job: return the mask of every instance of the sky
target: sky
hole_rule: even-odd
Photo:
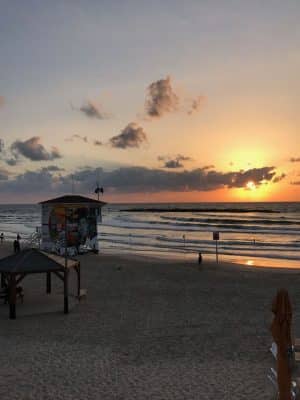
[[[97,183],[104,188],[104,200],[110,202],[300,201],[300,81],[299,77],[300,63],[300,0],[226,0],[163,0],[119,0],[79,0],[42,2],[38,0],[0,0],[0,203],[35,202],[66,193],[76,193],[92,196]]]

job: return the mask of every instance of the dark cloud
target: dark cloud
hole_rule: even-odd
[[[2,140],[0,137],[0,153],[3,153],[5,145],[4,144],[3,138]]]
[[[216,167],[213,165],[207,165],[201,168],[204,170],[214,169]]]
[[[47,161],[56,159],[62,157],[59,151],[56,147],[52,147],[50,151],[47,151],[44,146],[40,142],[40,137],[35,136],[25,141],[20,141],[18,140],[13,143],[10,148],[13,155],[16,160],[18,159],[20,155],[32,161]]]
[[[228,188],[234,187],[238,188],[245,187],[248,182],[251,181],[257,186],[265,182],[270,182],[276,176],[276,171],[274,167],[264,167],[262,168],[254,168],[244,171],[244,170],[237,172],[231,172],[223,175],[230,178],[230,182],[226,186],[230,187]],[[210,171],[206,174],[210,175],[214,175],[216,171]]]
[[[300,162],[300,157],[292,157],[291,159],[290,157],[290,162]]]
[[[7,158],[9,159],[5,159],[5,161],[8,165],[13,166],[17,165],[18,161],[16,158]]]
[[[171,78],[167,77],[166,79],[162,79],[152,83],[148,86],[145,104],[145,108],[146,114],[150,117],[161,117],[163,114],[174,111],[178,108],[179,101],[178,97],[174,91],[171,84]]]
[[[199,110],[203,108],[202,107],[206,99],[205,96],[198,96],[190,101],[190,104],[186,113],[190,115],[196,112],[201,111]]]
[[[82,141],[86,143],[88,143],[88,139],[87,136],[83,136],[76,134],[72,135],[70,138],[66,138],[65,141],[71,142],[77,139]]]
[[[54,172],[58,172],[65,171],[65,169],[54,165],[49,165],[51,166],[44,167],[40,170],[43,171]]]
[[[286,176],[285,172],[284,174],[283,172],[282,174],[274,177],[273,180],[274,183],[277,183],[284,179]]]
[[[170,160],[165,162],[164,167],[164,168],[168,168],[172,169],[177,168],[182,168],[185,166],[177,159],[173,159],[175,160]]]
[[[101,146],[104,144],[102,142],[98,140],[94,140],[94,145],[97,146]]]
[[[294,181],[290,182],[290,184],[295,185],[300,185],[300,180],[298,181]]]
[[[167,156],[159,156],[158,159],[159,161],[163,161],[164,163],[163,168],[175,169],[178,168],[183,168],[184,166],[183,162],[185,161],[189,161],[193,160],[189,157],[185,156],[179,154],[173,158],[171,158]]]
[[[87,116],[87,117],[92,118],[101,119],[105,119],[109,118],[109,115],[102,110],[100,106],[101,105],[97,105],[90,101],[87,101],[86,104],[82,105],[79,110]]]
[[[115,136],[110,139],[110,145],[115,148],[125,149],[128,148],[138,148],[142,145],[141,144],[147,141],[147,137],[142,127],[141,127],[135,123],[129,123],[121,132],[119,135]]]

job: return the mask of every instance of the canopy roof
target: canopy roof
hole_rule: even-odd
[[[105,205],[107,203],[100,201],[88,197],[77,195],[65,195],[59,197],[40,202],[40,204],[44,205],[45,204],[49,204],[70,205],[88,205],[91,207],[101,207]]]
[[[31,249],[26,249],[16,254],[0,259],[0,272],[17,274],[36,273],[62,271],[65,266],[65,258],[47,253],[33,248]],[[69,259],[67,261],[67,268],[74,267],[78,262],[77,260]]]

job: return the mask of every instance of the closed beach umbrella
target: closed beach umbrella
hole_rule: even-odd
[[[274,314],[274,318],[271,325],[271,332],[274,340],[277,346],[277,375],[279,395],[279,400],[291,400],[291,374],[288,357],[288,348],[292,346],[291,333],[292,309],[290,299],[288,293],[284,288],[278,291],[272,303],[272,311]]]

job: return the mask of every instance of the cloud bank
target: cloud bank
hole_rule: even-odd
[[[100,168],[90,168],[80,169],[64,176],[48,167],[40,169],[36,171],[27,171],[10,179],[6,170],[2,171],[2,179],[0,183],[0,190],[6,193],[19,194],[24,191],[36,194],[45,194],[46,189],[48,194],[60,194],[66,192],[66,188],[71,187],[73,178],[76,184],[76,191],[83,193],[91,193],[99,176],[102,186],[105,187],[106,192],[132,193],[145,192],[159,192],[172,191],[176,192],[189,191],[210,191],[223,188],[242,188],[246,186],[247,182],[253,181],[256,186],[269,182],[274,183],[273,179],[276,175],[276,171],[274,167],[270,167],[256,168],[244,171],[228,172],[224,173],[216,170],[208,170],[206,167],[194,169],[189,171],[169,171],[158,169],[152,169],[144,167],[124,167],[116,169],[112,171],[107,171]]]

